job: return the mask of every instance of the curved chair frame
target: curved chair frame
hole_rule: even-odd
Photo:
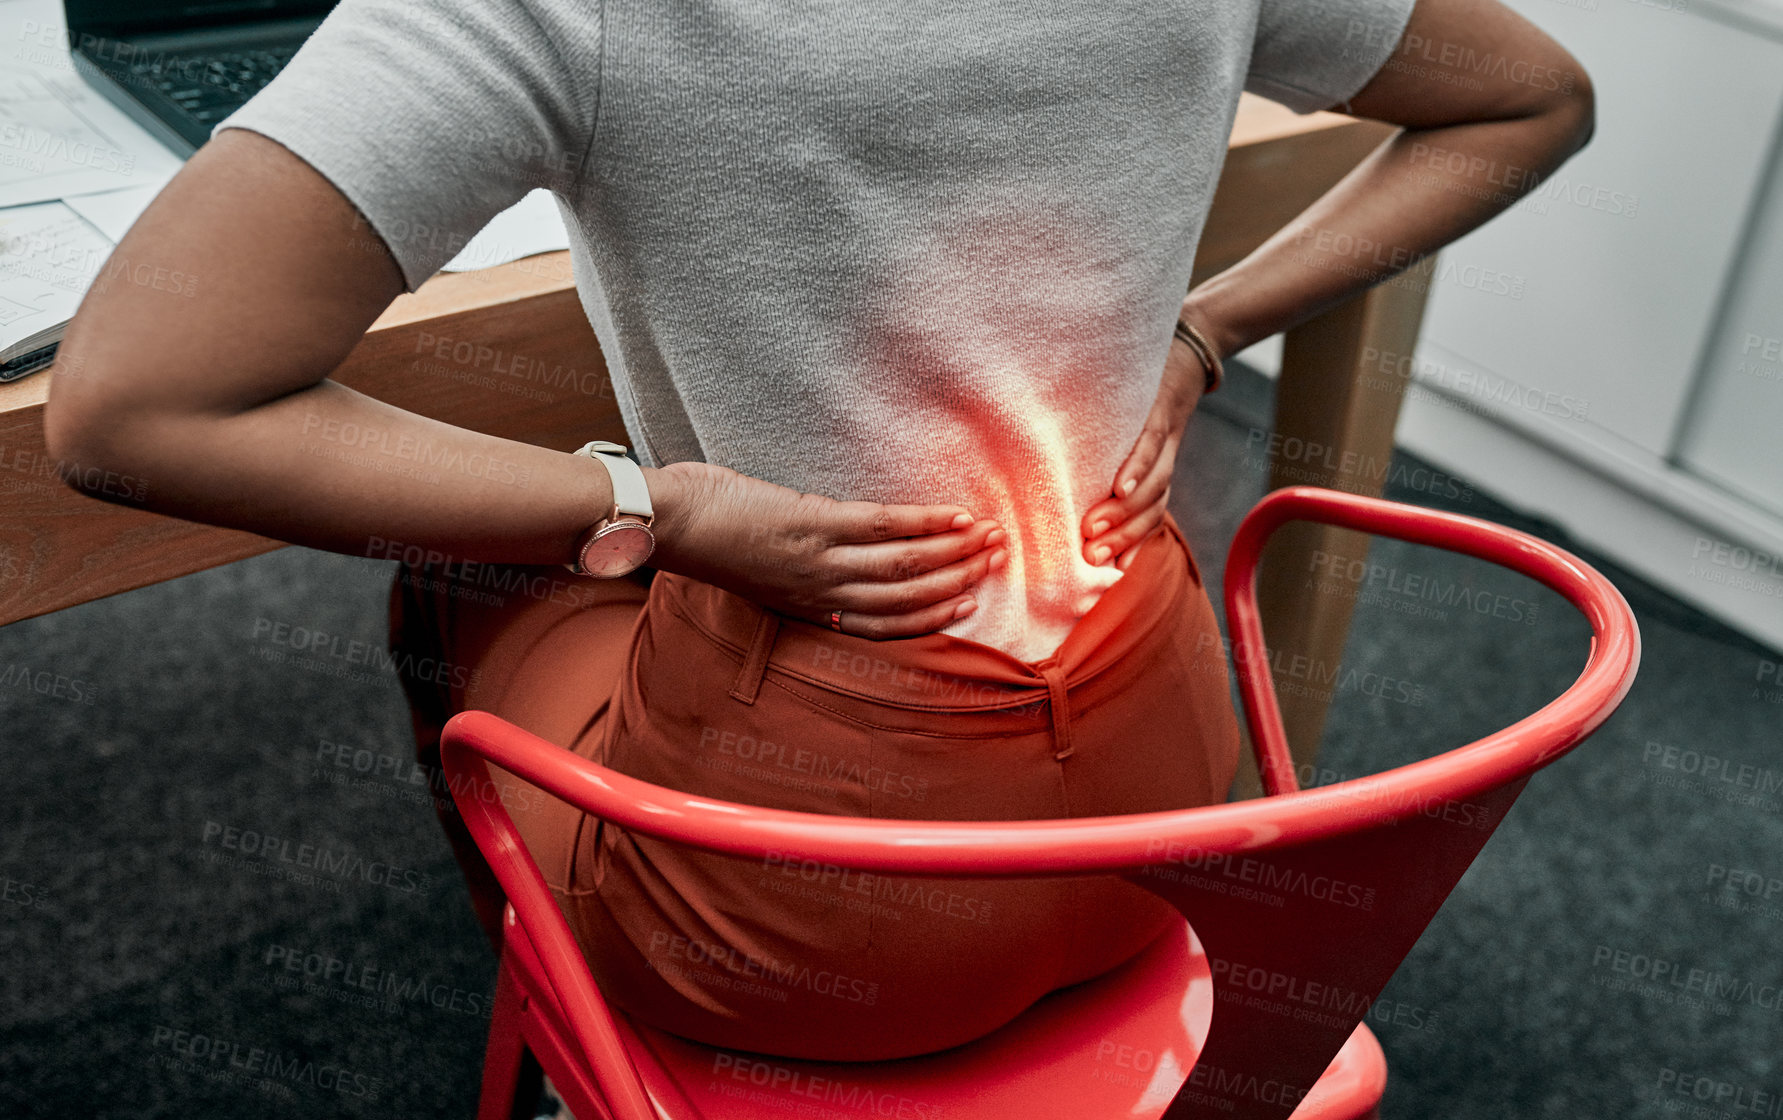
[[[1234,1003],[1216,1007],[1209,1039],[1198,1060],[1197,1105],[1180,1095],[1165,1116],[1176,1118],[1206,1110],[1209,1096],[1225,1098],[1222,1115],[1279,1118],[1317,1080],[1503,816],[1532,773],[1575,747],[1607,720],[1630,688],[1639,659],[1639,634],[1628,604],[1610,582],[1571,553],[1526,534],[1470,517],[1316,488],[1291,487],[1269,493],[1244,520],[1230,549],[1224,594],[1240,693],[1268,797],[1170,812],[1051,821],[886,821],[781,811],[694,796],[636,780],[580,758],[483,711],[460,712],[444,727],[442,759],[453,789],[488,789],[489,762],[623,829],[716,852],[814,860],[862,870],[927,876],[1018,877],[1119,873],[1168,900],[1187,916],[1219,973],[1223,961],[1341,993],[1349,1025],[1314,1026]],[[1277,528],[1292,520],[1316,521],[1472,555],[1518,571],[1557,592],[1583,613],[1594,631],[1586,667],[1563,695],[1501,731],[1432,758],[1314,790],[1298,790],[1272,681],[1254,587],[1263,545]],[[613,1114],[623,1120],[652,1120],[658,1114],[566,923],[500,800],[463,797],[460,811],[502,885]],[[1205,876],[1188,872],[1240,858],[1257,880],[1278,884],[1290,906],[1259,910],[1209,889]],[[1324,876],[1380,883],[1369,907],[1339,905],[1298,887]],[[1243,1087],[1261,1076],[1296,1090],[1262,1102]],[[1316,923],[1316,938],[1296,916]]]

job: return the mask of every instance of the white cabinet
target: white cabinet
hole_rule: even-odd
[[[1774,166],[1728,295],[1710,342],[1679,450],[1679,459],[1686,468],[1783,518],[1783,166]]]
[[[1512,6],[1560,41],[1585,65],[1597,90],[1598,130],[1588,147],[1510,211],[1447,250],[1430,296],[1423,337],[1434,345],[1427,368],[1433,387],[1460,388],[1479,405],[1519,424],[1532,420],[1567,439],[1605,434],[1656,455],[1667,455],[1770,151],[1783,95],[1783,44],[1699,14],[1627,0],[1595,0],[1590,8],[1539,0],[1512,0]],[[1468,276],[1507,275],[1512,282],[1468,285]]]

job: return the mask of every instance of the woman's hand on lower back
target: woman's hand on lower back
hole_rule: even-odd
[[[1136,551],[1136,546],[1160,524],[1165,514],[1179,446],[1188,421],[1203,394],[1207,373],[1197,356],[1186,344],[1173,340],[1168,353],[1158,393],[1134,447],[1117,470],[1109,497],[1098,501],[1085,514],[1081,527],[1085,541],[1082,554],[1094,565],[1115,562],[1124,571]]]
[[[963,507],[944,505],[888,505],[863,501],[841,501],[804,493],[702,462],[682,462],[646,472],[658,513],[654,566],[719,586],[785,615],[828,626],[832,611],[843,610],[846,633],[877,639],[914,636],[935,631],[974,609],[973,588],[1006,561],[1005,532],[992,520],[974,520]]]

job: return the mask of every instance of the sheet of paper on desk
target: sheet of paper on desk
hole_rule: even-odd
[[[112,243],[61,202],[52,202],[0,209],[0,362],[9,361],[58,340],[64,327],[112,251]]]
[[[442,271],[467,271],[490,267],[539,253],[568,249],[569,241],[554,197],[549,190],[534,189],[513,206],[495,216],[465,247],[461,252],[443,267]]]
[[[16,206],[102,191],[163,183],[182,162],[91,89],[77,75],[11,65],[0,79],[0,206]]]
[[[101,233],[115,243],[122,240],[123,236],[151,201],[165,187],[167,178],[150,185],[65,198],[65,204],[93,225]]]

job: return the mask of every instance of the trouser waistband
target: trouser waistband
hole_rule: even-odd
[[[1051,718],[1055,759],[1071,755],[1071,693],[1157,638],[1173,612],[1182,612],[1189,589],[1200,585],[1199,573],[1178,525],[1169,515],[1143,543],[1124,575],[1079,619],[1056,652],[1040,662],[1026,662],[983,643],[939,633],[883,642],[849,635],[771,611],[721,588],[672,573],[660,573],[652,592],[688,624],[740,663],[729,694],[740,703],[753,704],[769,671],[832,692],[898,708],[960,712],[1046,706]]]

